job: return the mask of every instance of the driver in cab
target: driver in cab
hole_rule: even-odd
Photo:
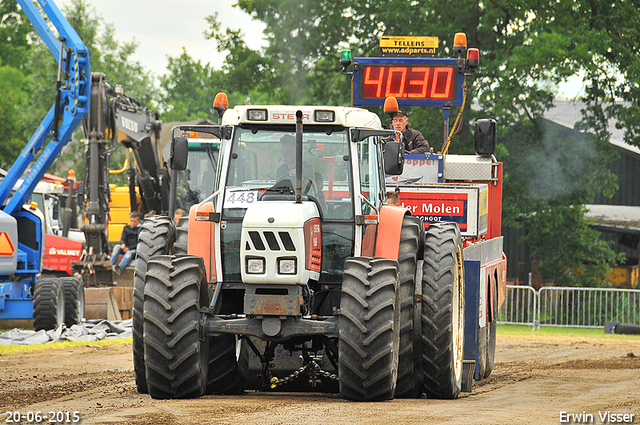
[[[293,184],[295,184],[296,172],[296,138],[292,135],[286,134],[280,138],[280,152],[282,163],[276,171],[276,180],[290,179]],[[303,180],[303,189],[305,185],[304,179],[305,180],[313,181],[314,175],[314,170],[311,164],[303,160],[302,168]]]

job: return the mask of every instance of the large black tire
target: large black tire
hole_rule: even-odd
[[[640,325],[635,324],[623,323],[619,323],[614,326],[614,332],[617,334],[623,334],[636,335],[640,334]]]
[[[188,229],[189,223],[188,216],[184,216],[180,218],[179,223],[176,223],[177,229],[176,240],[174,246],[174,254],[179,255],[187,255],[188,239]]]
[[[249,346],[246,340],[233,335],[224,335],[217,337],[210,337],[209,342],[209,373],[206,394],[225,394],[238,395],[243,393],[247,385],[249,364]],[[174,246],[174,255],[186,255],[188,247],[188,234],[189,220],[187,215],[181,217],[177,225],[176,240]]]
[[[478,362],[477,364],[478,376],[480,380],[484,379],[486,371],[487,363],[487,350],[488,334],[488,330],[487,326],[482,327],[478,325]]]
[[[422,222],[419,218],[411,216],[405,216],[402,227],[398,258],[399,262],[400,322],[400,345],[396,398],[414,398],[422,396],[423,383],[421,362],[414,357],[415,352],[414,345],[414,307],[416,271],[417,259],[421,258],[423,249],[420,242],[425,239],[421,237],[424,230]]]
[[[132,322],[132,332],[133,340],[132,345],[135,380],[138,393],[148,393],[147,388],[144,363],[143,318],[143,308],[145,277],[147,270],[147,264],[150,259],[156,256],[170,254],[172,245],[175,238],[175,227],[170,217],[165,216],[152,216],[144,220],[139,236],[136,252],[134,279]]]
[[[64,323],[64,294],[60,279],[56,278],[42,278],[37,280],[33,298],[33,321],[35,331],[44,330],[46,331],[56,329]]]
[[[84,317],[85,305],[85,292],[84,281],[79,277],[61,277],[61,284],[63,288],[64,296],[64,303],[65,307],[64,320],[65,326],[69,327],[81,323]]]
[[[224,335],[216,337],[209,338],[209,371],[207,389],[207,394],[227,394],[238,395],[243,393],[247,385],[249,362],[249,346],[246,340],[235,335]]]
[[[388,400],[394,397],[396,388],[400,330],[398,325],[400,313],[398,287],[398,263],[393,260],[374,258],[350,258],[346,260],[341,293],[339,327],[339,390],[343,398],[358,401],[369,401]]]
[[[421,321],[423,373],[425,384],[425,392],[429,398],[455,399],[461,391],[464,336],[464,274],[461,236],[456,223],[432,223],[428,228],[426,236],[422,284],[422,312]]]
[[[484,374],[480,376],[483,378],[488,378],[491,374],[494,366],[497,328],[497,324],[495,315],[497,314],[497,274],[494,274],[493,278],[490,276],[487,277],[487,285],[490,285],[491,290],[487,292],[488,296],[486,297],[489,299],[491,294],[494,294],[493,304],[494,302],[494,314],[491,313],[491,301],[487,302],[487,310],[486,315],[487,319],[485,351],[485,363]]]
[[[204,395],[207,383],[208,367],[208,342],[200,340],[200,308],[209,305],[209,295],[206,279],[206,272],[201,258],[190,256],[156,256],[149,261],[145,282],[144,303],[144,352],[147,388],[151,397],[158,399],[192,398]]]
[[[484,378],[490,377],[494,366],[496,341],[497,325],[496,321],[492,321],[487,324],[487,333],[488,331],[487,340],[487,346],[486,365],[485,369]]]

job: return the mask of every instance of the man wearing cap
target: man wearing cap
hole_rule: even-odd
[[[406,112],[398,109],[392,120],[392,125],[394,130],[399,131],[402,135],[401,140],[399,135],[396,135],[396,139],[399,143],[402,140],[406,153],[413,154],[419,154],[429,152],[430,147],[428,142],[419,131],[408,127],[409,119]]]

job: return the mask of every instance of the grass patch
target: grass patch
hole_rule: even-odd
[[[615,340],[631,340],[640,341],[640,335],[613,334],[605,334],[604,328],[584,328],[562,327],[546,327],[542,326],[534,331],[532,326],[504,324],[497,325],[497,335],[503,335],[526,336],[539,336],[543,337],[547,336],[566,337],[595,338],[605,338]]]
[[[41,351],[72,348],[75,347],[97,347],[128,344],[132,343],[132,337],[126,338],[108,339],[97,341],[72,341],[52,342],[43,344],[25,345],[7,345],[9,346],[0,345],[0,356],[18,353],[32,352]]]

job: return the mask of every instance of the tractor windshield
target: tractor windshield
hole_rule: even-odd
[[[213,193],[216,185],[216,175],[219,153],[219,141],[210,139],[189,139],[188,146],[189,151],[188,164],[188,168],[183,171],[178,171],[177,198],[177,207],[184,209],[187,212],[192,205],[200,202]]]
[[[295,129],[291,128],[266,128],[255,131],[244,128],[238,128],[235,133],[230,162],[223,208],[225,216],[232,217],[242,216],[247,206],[261,198],[269,188],[283,188],[285,193],[294,194],[296,177],[295,152],[296,148]],[[346,130],[329,127],[313,127],[307,126],[303,135],[302,191],[305,198],[316,203],[320,212],[324,219],[338,219],[349,220],[353,218],[353,210],[348,155],[348,139]]]
[[[372,210],[371,205],[378,209],[382,204],[384,197],[385,186],[384,179],[384,168],[381,160],[382,156],[381,146],[377,143],[375,137],[369,137],[365,139],[357,142],[357,147],[360,178],[360,192],[367,202],[363,206],[363,214],[371,214]]]

